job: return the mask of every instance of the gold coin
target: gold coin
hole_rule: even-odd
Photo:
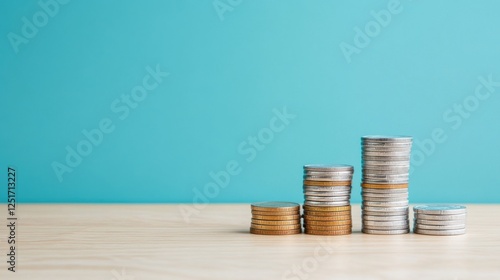
[[[316,226],[314,225],[321,226],[337,226],[348,225],[352,225],[352,221],[350,218],[349,220],[331,221],[324,221],[308,220],[303,223],[306,223],[307,225]]]
[[[278,216],[295,215],[299,215],[300,213],[300,211],[296,210],[298,211],[259,211],[253,210],[251,211],[252,215],[267,215]]]
[[[304,205],[303,208],[307,211],[328,211],[335,212],[351,210],[351,206],[350,205],[346,206],[312,206]]]
[[[304,180],[303,183],[306,186],[351,186],[351,182],[353,181],[320,181]]]
[[[298,234],[302,232],[300,228],[299,229],[287,230],[266,230],[250,228],[250,233],[254,234],[267,235],[283,235]]]
[[[330,211],[304,211],[304,216],[320,216],[324,217],[341,216],[349,216],[351,215],[351,211],[349,210],[347,211],[340,211],[336,212]]]
[[[253,224],[252,222],[251,227],[252,228],[256,229],[273,230],[287,230],[300,229],[301,226],[299,222],[299,224],[291,225],[269,225]]]
[[[350,213],[346,215],[336,215],[332,216],[326,215],[327,216],[319,215],[313,215],[308,213],[303,215],[305,221],[306,220],[325,221],[334,221],[347,220],[351,220],[352,218],[352,216],[350,214]],[[339,213],[337,212],[318,212],[322,214],[325,213]]]
[[[264,220],[272,221],[275,220],[300,220],[300,215],[290,215],[282,216],[264,215],[253,215],[252,217],[253,219]]]
[[[303,227],[306,229],[318,230],[329,231],[346,230],[350,230],[352,229],[352,225],[343,225],[327,226],[311,225],[307,224]]]
[[[305,233],[307,234],[316,235],[348,235],[352,233],[352,230],[343,230],[329,231],[319,230],[305,229]]]
[[[300,204],[289,202],[261,202],[259,203],[255,203],[251,204],[251,209],[257,211],[267,211],[271,212],[278,211],[289,211],[291,212],[300,210]]]
[[[384,189],[395,189],[404,188],[408,188],[408,184],[375,184],[365,183],[361,183],[361,186],[364,188]]]
[[[292,220],[282,220],[284,221],[276,220],[273,221],[265,220],[252,219],[251,222],[252,224],[269,225],[300,225],[300,219]]]

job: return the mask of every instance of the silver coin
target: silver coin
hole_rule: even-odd
[[[352,188],[350,187],[352,186],[334,186],[330,187],[314,186],[303,186],[304,192],[346,192],[346,191],[350,192]]]
[[[305,170],[304,173],[304,175],[318,176],[344,176],[348,175],[350,176],[354,173],[353,172],[352,170],[342,171],[315,171]]]
[[[400,171],[386,170],[377,170],[367,169],[363,169],[362,172],[362,174],[373,175],[404,175],[408,176],[409,174],[409,170]]]
[[[385,172],[390,173],[388,172],[399,173],[409,173],[409,167],[391,166],[392,165],[385,166],[381,165],[373,166],[368,166],[364,165],[362,168],[362,172],[364,173],[366,172],[370,173],[370,172],[374,173]]]
[[[392,136],[384,135],[366,135],[361,137],[361,140],[364,141],[386,142],[412,142],[413,138],[410,136],[406,136],[396,135]]]
[[[388,162],[386,161],[397,162],[407,162],[410,160],[410,156],[404,156],[400,157],[392,156],[372,156],[362,155],[362,160],[365,161],[381,161]]]
[[[369,211],[363,210],[362,213],[362,215],[375,216],[401,216],[408,215],[409,211],[393,211],[387,212],[373,211]]]
[[[352,176],[340,177],[330,177],[308,176],[306,175],[302,177],[304,180],[319,181],[350,181],[352,180]]]
[[[387,221],[377,221],[363,220],[363,226],[370,226],[389,227],[407,226],[409,225],[409,221],[407,220]]]
[[[398,200],[403,200],[408,199],[409,195],[408,193],[387,193],[383,194],[379,193],[369,193],[361,192],[362,197],[368,199],[369,199],[373,198],[375,202],[377,199]]]
[[[404,151],[405,152],[393,151],[369,151],[363,150],[362,152],[362,156],[377,157],[410,157],[410,152]]]
[[[389,207],[382,207],[366,206],[362,206],[361,209],[366,211],[375,212],[395,212],[408,211],[408,206]]]
[[[374,145],[362,145],[362,152],[385,152],[404,153],[411,153],[411,146],[401,146],[401,147]]]
[[[434,205],[419,205],[414,207],[413,210],[417,213],[438,215],[455,214],[465,214],[466,212],[466,207],[464,206],[458,205],[440,204],[436,204]]]
[[[375,160],[377,161],[369,160],[363,160],[362,162],[363,168],[369,168],[372,166],[397,166],[401,168],[404,167],[408,167],[408,169],[410,165],[409,161],[381,161]]]
[[[380,174],[368,174],[364,173],[362,176],[363,179],[385,180],[407,180],[409,179],[409,175],[407,174],[388,175]]]
[[[304,192],[304,195],[309,196],[317,196],[324,197],[322,196],[329,197],[333,197],[346,196],[350,196],[351,192],[349,191],[345,191],[343,192]]]
[[[416,224],[415,223],[414,228],[421,229],[440,230],[450,230],[461,229],[465,229],[465,224],[449,225],[432,225],[420,224]]]
[[[362,202],[379,203],[386,203],[390,205],[407,203],[404,205],[408,205],[408,197],[398,198],[389,198],[371,197],[362,197]]]
[[[373,184],[407,184],[408,182],[408,180],[382,180],[368,179],[364,179],[363,181],[364,183]]]
[[[382,216],[366,215],[362,215],[362,220],[367,221],[409,221],[409,217],[408,215],[392,216]]]
[[[414,233],[428,235],[439,235],[444,236],[457,235],[461,235],[466,233],[466,230],[464,229],[452,230],[430,230],[420,229],[416,229],[415,228]]]
[[[350,195],[344,196],[333,197],[317,196],[310,196],[306,195],[304,196],[307,201],[319,201],[330,202],[347,201],[350,199]]]
[[[362,205],[365,206],[385,207],[395,207],[404,206],[408,206],[408,200],[404,201],[388,202],[369,201],[363,201]]]
[[[350,165],[338,164],[327,165],[323,164],[307,164],[309,165],[304,165],[304,170],[315,171],[337,171],[350,170],[350,171],[354,170],[354,167]]]
[[[403,194],[408,194],[408,188],[387,189],[383,189],[367,188],[362,188],[362,194]]]
[[[445,215],[435,215],[419,214],[415,212],[413,216],[417,219],[430,220],[465,220],[466,218],[466,214]]]
[[[450,225],[462,225],[466,223],[466,220],[431,220],[419,219],[415,219],[415,223],[419,224],[434,225],[439,225],[443,226]]]
[[[390,235],[401,234],[405,234],[409,233],[409,229],[399,230],[378,230],[364,229],[363,227],[362,231],[363,233],[381,235]]]
[[[350,201],[345,201],[331,202],[313,201],[306,200],[304,203],[304,205],[311,206],[346,206],[350,205]]]
[[[363,224],[362,227],[363,229],[378,230],[409,230],[410,228],[409,224],[396,226],[370,226]]]

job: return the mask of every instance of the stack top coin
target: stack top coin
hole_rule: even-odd
[[[296,211],[300,210],[300,204],[295,203],[291,202],[277,202],[271,201],[273,202],[263,202],[255,203],[251,204],[251,208],[252,210],[261,211]]]
[[[324,165],[326,164],[311,164],[307,165],[304,165],[304,170],[313,171],[351,171],[355,168],[354,167],[350,165],[340,164]]]
[[[439,204],[435,204],[437,205],[419,205],[414,207],[414,211],[417,213],[421,214],[442,215],[464,214],[466,213],[466,208],[465,206],[457,205]]]
[[[404,141],[408,142],[412,141],[412,137],[410,136],[393,136],[375,135],[369,135],[361,137],[362,141],[368,141],[387,142],[404,142]]]

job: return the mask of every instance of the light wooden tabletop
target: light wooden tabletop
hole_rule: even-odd
[[[7,214],[4,210],[0,216],[4,224],[0,229],[1,245],[0,279],[50,279],[135,280],[158,279],[382,279],[438,279],[442,280],[475,279],[500,279],[500,205],[468,205],[467,234],[462,236],[440,237],[411,234],[392,236],[369,235],[360,233],[360,205],[353,205],[353,235],[324,237],[301,234],[288,236],[263,236],[249,234],[250,206],[246,204],[232,205],[208,205],[197,213],[193,213],[188,220],[183,217],[181,209],[195,209],[172,205],[64,205],[20,205],[17,211],[17,273],[7,272]]]

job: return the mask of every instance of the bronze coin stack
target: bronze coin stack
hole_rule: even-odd
[[[249,233],[265,235],[284,235],[297,234],[301,233],[300,204],[289,202],[261,202],[259,203],[255,203],[251,205],[252,217],[250,231]]]
[[[347,165],[305,165],[303,187],[305,199],[304,206],[304,226],[306,234],[319,235],[346,235],[352,233],[352,219],[350,202],[351,186],[352,178],[354,170],[353,166]]]

